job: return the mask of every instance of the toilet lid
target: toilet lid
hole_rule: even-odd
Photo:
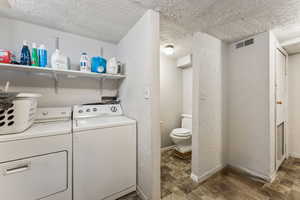
[[[176,136],[182,136],[182,137],[191,135],[191,131],[187,129],[181,128],[176,128],[178,129],[175,129],[172,131],[172,135],[173,134]]]

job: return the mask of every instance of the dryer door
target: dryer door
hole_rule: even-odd
[[[10,200],[30,200],[41,199],[48,196],[61,192],[67,189],[68,182],[67,177],[68,177],[67,170],[67,152],[63,151],[64,152],[53,153],[45,155],[8,162],[0,164],[0,189],[1,199]]]

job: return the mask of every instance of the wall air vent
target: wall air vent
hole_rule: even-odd
[[[247,40],[243,43],[245,43],[244,46],[248,46],[254,44],[254,39],[253,38],[248,40]]]
[[[236,45],[236,49],[237,49],[248,46],[254,44],[254,39],[252,38],[238,43]]]
[[[236,49],[244,47],[244,42],[239,42],[241,43],[236,44]]]

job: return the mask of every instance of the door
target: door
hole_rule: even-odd
[[[287,83],[286,62],[286,57],[278,48],[276,51],[276,73],[275,87],[276,99],[276,132],[275,136],[276,144],[276,168],[277,170],[285,158],[287,153],[286,146],[287,141],[286,138],[286,114],[287,92]]]
[[[49,197],[63,191],[67,190],[68,184],[68,167],[67,152],[63,151],[64,152],[53,153],[45,155],[11,161],[0,164],[0,192],[1,196],[0,199],[11,200],[34,200]]]
[[[74,134],[74,153],[73,157],[74,161],[74,200],[100,200],[105,199],[113,195],[135,186],[136,184],[136,125],[131,125],[129,126],[124,126],[109,128],[90,130],[79,132]]]

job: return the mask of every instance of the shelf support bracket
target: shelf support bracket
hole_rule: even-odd
[[[103,93],[103,87],[104,81],[101,77],[101,79],[99,79],[100,87],[99,86],[100,99],[100,103],[102,101]]]
[[[55,94],[58,94],[58,77],[56,73],[54,72],[53,71],[54,84]]]

